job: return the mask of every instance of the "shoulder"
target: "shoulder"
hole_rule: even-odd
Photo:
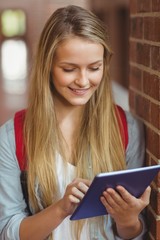
[[[144,132],[144,126],[143,122],[136,117],[132,115],[133,114],[129,112],[125,112],[127,122],[128,130],[129,140],[131,140],[131,138],[138,139],[136,140],[143,138]]]
[[[9,120],[0,127],[0,146],[7,144],[10,144],[15,150],[15,131],[16,133],[16,137],[18,134],[18,139],[21,136],[24,120],[26,110],[24,108],[23,110],[16,112],[13,118]],[[20,140],[22,140],[21,137]]]
[[[127,120],[127,122],[131,128],[132,127],[138,128],[143,126],[143,125],[142,121],[135,116],[133,116],[133,114],[131,112],[127,111],[125,111],[126,118]]]
[[[8,121],[0,127],[0,162],[1,170],[3,167],[8,169],[10,168],[14,168],[14,167],[18,168],[17,157],[16,159],[15,148],[15,138],[14,127],[14,123],[13,119],[11,119]]]
[[[2,142],[4,142],[10,139],[11,136],[11,139],[14,135],[14,123],[13,119],[11,119],[9,120],[0,127],[0,145],[4,143]]]
[[[127,167],[130,168],[140,167],[144,165],[144,161],[145,145],[144,129],[144,125],[143,122],[134,116],[129,112],[125,112],[127,121],[128,131],[128,145],[126,151],[126,159]]]

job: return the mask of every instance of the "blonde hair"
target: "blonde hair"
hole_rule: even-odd
[[[26,152],[28,160],[28,187],[30,204],[35,213],[40,211],[35,192],[35,181],[38,181],[41,193],[41,204],[45,208],[57,200],[57,181],[55,161],[57,151],[61,153],[64,158],[62,141],[62,137],[56,117],[53,98],[53,93],[51,83],[51,69],[55,52],[61,42],[73,36],[77,36],[87,40],[102,44],[104,48],[104,69],[103,78],[98,89],[96,91],[86,105],[83,116],[77,141],[74,157],[75,166],[77,167],[77,176],[84,178],[92,178],[96,173],[125,169],[125,152],[123,142],[123,138],[120,129],[120,120],[112,96],[109,74],[109,65],[112,52],[109,45],[108,34],[104,25],[93,13],[77,6],[69,6],[56,10],[50,17],[45,25],[40,38],[34,65],[32,70],[30,90],[29,103],[25,118],[24,133]],[[75,239],[79,239],[80,233],[84,222],[80,220],[75,229]],[[88,164],[91,164],[91,176],[88,170]],[[98,224],[102,233],[103,232],[102,225]],[[92,220],[87,220],[88,224]]]

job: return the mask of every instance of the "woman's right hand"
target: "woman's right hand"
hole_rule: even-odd
[[[63,213],[67,218],[67,216],[72,214],[79,203],[83,198],[89,187],[91,183],[91,181],[86,179],[76,178],[66,187],[66,189],[65,193],[63,197],[59,202],[59,206],[63,212]]]

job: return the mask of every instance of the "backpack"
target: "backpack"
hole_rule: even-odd
[[[20,180],[21,180],[22,191],[27,205],[27,209],[31,215],[30,209],[29,208],[28,197],[27,182],[26,165],[27,161],[26,160],[24,143],[23,138],[23,127],[25,116],[25,114],[26,110],[22,110],[20,111],[15,113],[14,120],[15,141],[16,149],[16,154],[19,165],[21,172]],[[119,106],[116,106],[123,126],[123,130],[121,126],[120,130],[122,135],[124,139],[122,139],[123,141],[125,150],[126,150],[128,143],[128,129],[126,117],[124,110]]]

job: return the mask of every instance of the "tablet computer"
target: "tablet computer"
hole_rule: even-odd
[[[119,171],[115,171],[106,173],[101,173],[95,176],[87,192],[82,200],[75,210],[73,214],[71,215],[70,220],[76,220],[105,215],[107,214],[107,212],[100,200],[100,196],[101,196],[103,191],[107,188],[113,188],[115,189],[117,185],[120,185],[126,188],[126,190],[136,197],[140,197],[144,191],[151,183],[160,170],[160,165],[154,165],[156,166],[151,166],[132,169]]]

